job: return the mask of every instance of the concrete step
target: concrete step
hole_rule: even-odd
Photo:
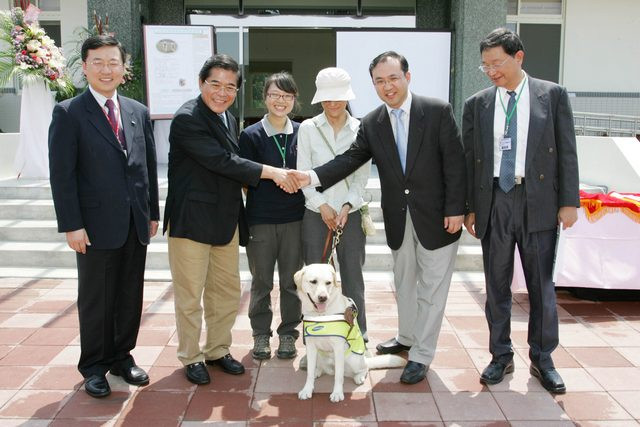
[[[34,267],[73,268],[76,264],[74,252],[70,249],[64,241],[56,242],[32,242],[16,241],[14,242],[0,242],[0,267]],[[391,271],[393,266],[391,251],[386,245],[378,244],[366,244],[366,253],[365,270],[376,271]],[[475,271],[482,270],[481,248],[477,245],[460,245],[456,261],[456,270],[465,271]],[[149,245],[146,264],[148,269],[168,269],[167,242],[155,242]],[[245,253],[245,249],[240,247],[240,269],[248,271],[248,266]]]

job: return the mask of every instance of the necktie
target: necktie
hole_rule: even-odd
[[[126,144],[125,140],[124,133],[116,117],[115,112],[115,105],[112,99],[107,99],[105,105],[108,110],[107,117],[112,129],[118,140],[123,149],[126,150]]]
[[[218,115],[222,121],[225,127],[228,129],[228,124],[227,122],[225,113],[218,114]]]
[[[405,172],[406,163],[407,147],[407,140],[406,133],[402,119],[403,111],[404,110],[398,109],[391,110],[392,115],[394,115],[396,123],[395,132],[395,137],[398,153],[400,160],[403,172]]]
[[[515,167],[517,140],[517,109],[514,110],[516,103],[516,91],[507,91],[510,97],[506,111],[508,115],[513,110],[509,123],[505,123],[506,131],[505,136],[511,139],[511,150],[502,150],[502,155],[500,167],[499,186],[505,193],[509,192],[515,185]]]

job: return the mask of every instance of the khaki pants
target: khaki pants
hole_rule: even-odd
[[[179,342],[177,353],[179,360],[185,365],[203,361],[217,359],[227,354],[232,341],[231,329],[235,321],[239,305],[241,292],[239,270],[239,249],[238,230],[228,244],[220,246],[208,245],[184,238],[168,237],[169,259],[173,282],[176,323]],[[206,326],[206,340],[202,350],[199,344],[202,326],[203,312]]]

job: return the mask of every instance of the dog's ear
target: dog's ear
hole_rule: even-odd
[[[296,272],[293,277],[294,279],[294,283],[296,284],[297,288],[300,288],[302,281],[302,280],[304,273],[306,267],[303,267],[303,268]]]

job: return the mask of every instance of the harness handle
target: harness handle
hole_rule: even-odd
[[[340,241],[340,237],[343,233],[343,229],[339,226],[334,233],[331,229],[328,230],[322,255],[321,262],[325,262],[324,260],[326,259],[326,263],[330,264],[335,269],[333,257],[336,248]],[[331,249],[328,253],[329,245],[330,240],[331,242]]]

